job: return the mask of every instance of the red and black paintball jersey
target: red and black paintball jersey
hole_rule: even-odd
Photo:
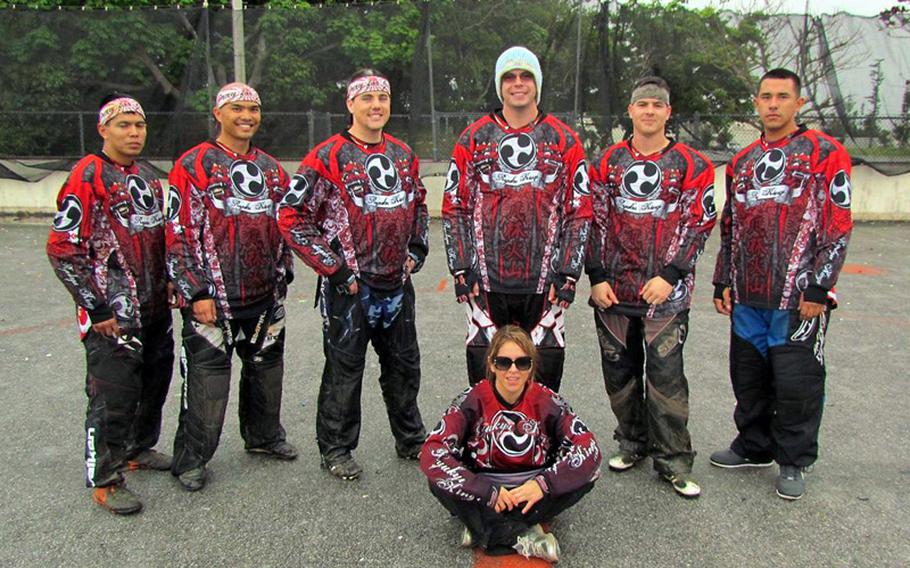
[[[47,244],[47,254],[56,273],[70,293],[80,310],[79,319],[83,328],[115,317],[120,326],[136,329],[165,315],[168,311],[163,204],[163,191],[154,169],[145,162],[137,161],[128,166],[119,165],[100,153],[85,156],[72,169],[57,198],[57,210]]]
[[[726,200],[721,221],[721,244],[713,280],[718,293],[725,287],[732,288],[734,301],[757,308],[786,310],[798,308],[801,294],[810,302],[823,303],[833,290],[844,261],[852,225],[851,210],[850,157],[841,144],[823,133],[801,127],[796,133],[770,144],[762,137],[735,156],[727,166]]]
[[[576,134],[556,117],[543,114],[525,127],[513,129],[497,111],[477,121],[463,132],[455,146],[447,176],[442,208],[448,267],[453,274],[465,271],[475,273],[484,290],[505,293],[543,293],[559,273],[577,279],[582,269],[592,214],[589,183],[583,148]]]
[[[189,150],[178,159],[169,176],[170,187],[167,214],[167,270],[181,296],[188,302],[213,298],[219,319],[252,317],[286,294],[292,275],[293,257],[284,244],[275,219],[277,206],[288,188],[288,176],[275,158],[252,146],[246,155],[237,154],[214,141],[207,141]]]
[[[345,132],[331,137],[314,148],[303,160],[279,209],[278,220],[282,233],[290,247],[321,276],[328,277],[350,271],[372,288],[387,290],[398,288],[407,278],[404,266],[410,255],[420,268],[428,252],[428,214],[425,202],[426,191],[420,179],[418,159],[408,145],[385,133],[378,144],[365,144]]]
[[[590,170],[594,218],[585,267],[592,285],[607,281],[620,301],[612,310],[626,315],[637,316],[648,315],[650,306],[640,297],[641,288],[653,277],[660,276],[675,288],[666,301],[654,309],[652,317],[666,317],[690,308],[695,282],[695,265],[716,222],[716,210],[714,202],[714,167],[706,157],[684,144],[672,142],[660,152],[642,156],[628,140],[610,147]]]
[[[420,461],[422,471],[435,486],[464,501],[478,501],[492,506],[496,500],[498,489],[489,477],[477,475],[530,471],[545,492],[558,496],[575,490],[598,478],[602,456],[595,437],[560,395],[533,381],[528,383],[525,391],[516,403],[510,405],[501,398],[490,380],[484,380],[466,390],[453,401],[427,439],[422,449]]]

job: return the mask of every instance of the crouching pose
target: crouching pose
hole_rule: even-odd
[[[426,441],[421,456],[421,467],[429,479],[430,490],[448,510],[465,524],[462,546],[482,546],[491,556],[517,551],[526,557],[535,556],[554,562],[558,561],[559,546],[554,534],[544,532],[540,525],[576,503],[589,491],[598,477],[601,454],[595,438],[561,396],[532,380],[536,365],[537,351],[529,335],[518,326],[506,325],[493,336],[486,359],[488,378],[465,391],[454,400]]]

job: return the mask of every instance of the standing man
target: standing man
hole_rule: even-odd
[[[165,244],[162,188],[152,167],[138,159],[146,141],[146,116],[137,99],[114,93],[101,100],[97,129],[104,142],[101,151],[82,158],[74,167],[58,195],[57,211],[47,244],[47,254],[56,273],[75,301],[81,340],[86,350],[86,391],[89,401],[86,413],[85,470],[87,487],[94,488],[92,500],[113,513],[124,515],[139,512],[143,505],[137,496],[127,489],[121,471],[135,469],[169,470],[172,458],[152,450],[159,438],[163,406],[172,376],[174,346],[165,267]]]
[[[775,489],[779,497],[793,501],[802,497],[805,490],[803,471],[817,460],[818,436],[823,409],[825,374],[824,345],[830,310],[835,307],[834,286],[844,261],[852,225],[851,212],[850,157],[835,139],[796,123],[796,115],[804,103],[799,77],[791,71],[779,68],[768,71],[760,80],[754,103],[764,128],[762,137],[736,155],[726,168],[727,190],[721,225],[721,244],[714,275],[716,311],[732,318],[730,373],[737,404],[733,415],[739,434],[728,449],[712,453],[710,463],[721,468],[766,467],[775,461],[781,466]]]
[[[636,82],[627,109],[633,125],[632,137],[608,149],[591,171],[594,223],[585,267],[591,282],[591,303],[594,307],[604,381],[618,424],[614,434],[620,449],[607,461],[610,469],[617,472],[628,470],[649,455],[657,472],[684,498],[697,498],[701,488],[690,476],[694,455],[687,425],[689,409],[687,380],[684,371],[683,350],[688,331],[688,317],[695,281],[695,264],[716,221],[714,201],[714,168],[708,159],[690,147],[667,138],[665,126],[671,114],[670,89],[663,79],[651,76]]]
[[[582,269],[592,212],[584,150],[576,134],[559,120],[538,110],[543,78],[538,58],[526,48],[514,46],[504,51],[495,63],[495,87],[504,106],[468,126],[455,145],[446,183],[442,209],[448,266],[453,276],[457,301],[466,305],[468,328],[466,353],[469,382],[474,385],[485,377],[484,355],[495,330],[511,323],[529,331],[541,357],[537,380],[557,392],[561,382],[565,348],[563,311],[574,301],[576,282]]]
[[[243,83],[228,83],[219,91],[213,113],[221,129],[216,139],[201,143],[179,158],[171,172],[167,227],[168,271],[183,301],[183,330],[184,382],[172,471],[184,489],[197,492],[206,483],[206,465],[218,446],[227,405],[231,373],[231,357],[235,347],[242,363],[239,393],[240,430],[247,451],[282,460],[295,460],[298,451],[285,440],[285,431],[280,422],[285,334],[285,310],[283,304],[292,275],[292,255],[284,246],[275,219],[276,208],[288,188],[288,177],[276,159],[250,144],[261,120],[261,99],[255,90]]]
[[[323,464],[330,474],[345,480],[357,479],[363,471],[351,454],[358,444],[361,420],[361,392],[367,344],[371,342],[379,358],[381,372],[379,380],[399,458],[417,459],[426,434],[417,403],[420,380],[420,359],[415,326],[415,298],[410,276],[421,268],[428,251],[428,213],[416,155],[407,145],[382,131],[390,116],[391,94],[389,81],[371,69],[357,71],[348,83],[346,103],[351,116],[351,127],[316,146],[304,159],[279,210],[279,223],[283,236],[298,255],[320,275],[319,302],[323,320],[325,362],[317,407],[317,441]]]

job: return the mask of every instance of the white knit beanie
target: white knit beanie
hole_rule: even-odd
[[[514,46],[507,49],[501,54],[497,60],[495,68],[495,82],[498,99],[502,102],[502,95],[501,88],[502,76],[507,72],[517,69],[524,70],[532,73],[535,79],[536,87],[536,102],[540,104],[543,77],[541,67],[538,59],[535,54],[525,47],[519,46]]]

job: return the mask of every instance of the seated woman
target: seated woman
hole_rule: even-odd
[[[554,562],[558,560],[559,547],[554,535],[544,532],[540,525],[574,504],[593,487],[594,480],[598,478],[601,453],[594,436],[559,395],[532,380],[535,370],[536,350],[527,332],[516,326],[508,325],[496,331],[487,354],[488,379],[466,390],[454,400],[426,441],[421,452],[421,468],[429,480],[430,490],[448,510],[465,524],[462,546],[482,546],[491,555],[518,552],[526,557],[535,556]]]

